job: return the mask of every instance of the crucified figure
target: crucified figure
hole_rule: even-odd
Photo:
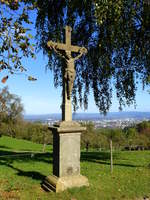
[[[48,48],[53,49],[57,54],[63,58],[65,62],[65,66],[63,66],[63,71],[62,69],[63,75],[62,73],[63,79],[63,92],[62,111],[62,121],[72,121],[72,113],[71,96],[74,82],[76,74],[75,67],[75,61],[81,57],[82,55],[87,53],[87,49],[84,47],[82,47],[74,45],[71,44],[71,33],[72,29],[70,26],[66,26],[65,29],[65,43],[54,42],[50,40],[47,43]],[[72,57],[72,53],[76,53],[78,55],[76,56]]]
[[[57,47],[57,45],[54,45],[52,42],[51,46],[52,50],[53,48],[55,52],[63,58],[65,59],[66,67],[65,65],[64,74],[64,79],[66,87],[67,94],[67,98],[70,99],[71,97],[71,96],[73,85],[75,78],[76,74],[75,67],[75,61],[79,59],[82,55],[87,53],[87,49],[83,47],[81,47],[77,53],[80,53],[75,57],[74,58],[71,54],[71,52],[66,50],[64,54],[64,51],[60,51]]]

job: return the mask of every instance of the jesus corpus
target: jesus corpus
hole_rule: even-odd
[[[64,83],[66,87],[67,94],[67,98],[69,99],[71,98],[72,90],[76,74],[75,67],[75,61],[79,59],[82,55],[87,53],[87,49],[85,47],[81,47],[78,52],[80,54],[75,57],[72,56],[70,51],[60,51],[58,47],[57,49],[57,45],[52,42],[51,45],[49,42],[49,46],[50,46],[52,50],[53,48],[55,52],[63,58],[64,58],[65,62],[64,74],[63,75],[64,79]]]

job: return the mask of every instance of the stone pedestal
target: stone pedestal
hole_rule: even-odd
[[[44,187],[48,190],[52,190],[56,192],[59,192],[64,190],[68,188],[76,187],[87,186],[89,185],[88,180],[87,178],[81,175],[80,174],[80,142],[81,132],[85,130],[85,128],[80,126],[77,122],[68,121],[68,122],[63,121],[57,124],[50,128],[52,130],[53,134],[53,175],[46,178],[43,184],[43,188]]]

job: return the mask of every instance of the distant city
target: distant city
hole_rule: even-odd
[[[137,124],[143,121],[149,121],[150,119],[150,112],[112,112],[110,113],[109,113],[105,116],[101,114],[97,113],[77,113],[73,114],[73,120],[86,123],[93,122],[95,128],[122,128],[122,129],[129,126],[134,126],[132,125]],[[61,114],[48,114],[46,115],[24,115],[24,118],[25,120],[33,122],[38,121],[42,122],[44,124],[52,125],[56,122],[60,121],[61,119]]]

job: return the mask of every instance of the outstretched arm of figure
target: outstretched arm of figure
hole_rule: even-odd
[[[53,47],[54,51],[60,56],[65,59],[67,58],[58,50],[57,51],[57,47]]]
[[[52,51],[52,49],[60,56],[64,58],[66,57],[57,49],[57,44],[51,41],[48,42],[48,46]]]
[[[79,52],[80,54],[74,58],[74,61],[80,58],[82,55],[87,53],[87,49],[83,47],[79,50]]]

